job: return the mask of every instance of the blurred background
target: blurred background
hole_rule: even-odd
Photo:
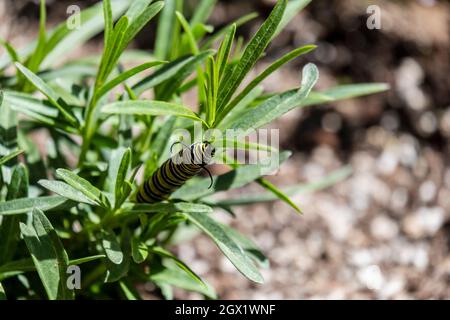
[[[314,298],[337,299],[402,299],[407,298],[450,299],[450,291],[450,5],[447,1],[429,0],[371,0],[313,0],[287,27],[275,40],[256,69],[258,73],[272,61],[296,47],[312,43],[320,46],[317,50],[287,65],[264,82],[266,91],[282,91],[298,86],[301,67],[308,62],[315,62],[320,68],[319,90],[339,83],[388,82],[392,89],[387,93],[289,112],[272,126],[280,128],[282,147],[293,151],[293,155],[277,174],[268,178],[279,186],[317,181],[334,170],[350,164],[354,171],[348,179],[322,191],[293,197],[305,213],[300,217],[284,203],[261,204],[236,209],[236,219],[221,213],[223,219],[253,239],[270,259],[271,268],[262,272],[267,282],[263,285],[252,284],[239,274],[206,237],[198,236],[173,248],[181,258],[216,288],[220,297],[226,299],[307,299]],[[38,1],[2,0],[0,4],[0,36],[12,42],[16,46],[26,45],[37,33]],[[261,17],[240,28],[239,34],[247,38],[253,34],[276,0],[255,0],[251,1],[219,1],[210,21],[213,26],[220,26],[249,12],[257,11]],[[97,1],[48,1],[49,24],[55,24],[66,18],[67,5],[74,4],[85,7]],[[368,5],[378,5],[381,10],[381,29],[369,30],[366,26]],[[82,48],[73,48],[73,56],[101,52],[102,44],[99,36]],[[134,46],[143,49],[151,49],[154,27],[150,26],[139,37]],[[238,193],[243,194],[262,191],[259,186],[251,185]],[[200,298],[196,295],[179,291],[176,298]],[[187,6],[195,11],[195,1],[186,1]],[[151,291],[151,287],[143,285],[142,291]]]

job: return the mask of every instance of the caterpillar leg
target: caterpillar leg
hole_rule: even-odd
[[[202,168],[202,169],[206,171],[208,174],[210,178],[210,184],[208,188],[209,190],[212,186],[214,181],[211,173],[204,165]]]
[[[189,149],[191,148],[185,144],[184,143],[180,141],[177,141],[173,143],[170,148],[170,152],[172,155],[173,148],[175,145],[180,144],[184,147],[184,148]]]

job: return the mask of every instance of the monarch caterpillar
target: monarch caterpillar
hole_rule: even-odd
[[[144,182],[139,189],[136,199],[138,203],[150,203],[159,202],[168,199],[170,195],[187,181],[196,175],[203,169],[207,171],[211,179],[211,188],[212,182],[212,177],[209,171],[204,167],[210,163],[215,153],[215,148],[208,142],[195,143],[190,146],[186,146],[179,152],[164,162],[153,174],[153,175]]]

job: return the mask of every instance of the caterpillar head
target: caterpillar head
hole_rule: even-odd
[[[205,166],[209,164],[214,156],[216,151],[212,144],[208,142],[204,142],[202,143],[196,143],[192,144],[189,148],[186,148],[180,151],[173,159],[176,163],[181,163]]]
[[[211,143],[205,141],[205,142],[193,145],[193,153],[192,151],[194,163],[197,164],[204,166],[208,165],[211,161],[215,154],[215,149],[212,145]]]
[[[210,163],[215,154],[216,149],[215,148],[211,143],[205,141],[205,142],[202,143],[202,149],[204,150],[203,155],[202,165],[206,165]]]

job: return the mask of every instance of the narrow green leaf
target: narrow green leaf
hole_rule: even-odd
[[[219,83],[219,71],[217,66],[214,61],[213,57],[208,57],[207,66],[207,100],[206,117],[206,121],[210,127],[214,123],[216,115],[216,105]]]
[[[168,214],[163,212],[159,212],[150,216],[147,229],[143,237],[145,239],[150,239],[156,237],[160,232],[165,230],[169,230],[176,226],[180,223],[186,221],[186,217],[179,212],[179,211]],[[139,215],[142,216],[142,214]],[[136,215],[133,216],[136,217]]]
[[[254,36],[250,41],[237,65],[233,69],[230,74],[224,77],[220,87],[220,93],[218,99],[218,111],[221,112],[243,80],[244,78],[261,56],[268,45],[281,20],[286,7],[287,0],[278,1],[267,20],[263,24]]]
[[[205,122],[200,118],[189,108],[179,104],[161,101],[139,100],[135,100],[133,101],[121,101],[113,103],[106,105],[101,109],[103,113],[117,114],[140,115],[150,115],[154,116],[171,115],[182,117],[197,121]]]
[[[272,147],[268,145],[264,145],[256,143],[252,143],[244,142],[239,140],[227,139],[216,139],[218,140],[214,140],[213,145],[215,146],[216,150],[216,155],[222,150],[232,149],[235,150],[243,150],[248,151],[253,150],[258,151],[275,152],[279,152],[279,150]]]
[[[186,34],[188,41],[192,54],[196,55],[197,54],[199,53],[199,49],[197,45],[196,40],[189,24],[181,12],[176,11],[175,13],[177,18],[184,30]]]
[[[141,300],[141,299],[136,291],[131,289],[122,281],[119,282],[119,283],[123,293],[128,300]]]
[[[0,165],[4,164],[17,156],[19,151],[17,139],[18,133],[17,126],[18,128],[18,121],[17,112],[13,110],[7,100],[7,96],[0,89],[0,113],[1,115],[0,120]],[[18,163],[15,160],[14,163]]]
[[[109,0],[104,0],[103,3],[103,8],[104,28],[104,43],[105,47],[109,46],[111,41],[112,41],[113,23],[112,10],[111,5],[111,1]]]
[[[206,285],[201,278],[184,263],[170,252],[161,247],[150,247],[151,252],[161,256],[164,257],[168,258],[174,261],[178,267],[179,267],[191,277],[195,280],[206,287]]]
[[[125,17],[126,15],[130,21],[132,21],[144,11],[152,1],[153,0],[133,0],[131,4],[128,9],[125,13]]]
[[[58,116],[59,114],[59,110],[46,100],[41,100],[29,94],[12,91],[5,92],[5,101],[8,102],[10,109],[28,116],[34,120],[54,128],[58,128],[70,133],[78,134],[78,131],[73,127],[64,119]]]
[[[123,195],[123,188],[131,160],[131,150],[128,148],[120,148],[120,149],[113,151],[108,171],[109,182],[114,189],[115,208],[118,208],[121,204],[122,199]]]
[[[80,177],[71,171],[64,169],[57,169],[56,172],[58,177],[62,179],[71,186],[82,193],[88,198],[101,206],[109,208],[109,204],[106,198],[99,189],[95,187],[88,181]]]
[[[100,88],[97,93],[97,99],[101,98],[101,97],[120,84],[125,81],[137,74],[152,67],[162,64],[167,63],[163,61],[152,61],[140,65],[133,68],[122,73],[115,78],[111,80]]]
[[[33,53],[29,59],[27,63],[27,67],[33,72],[38,71],[40,65],[45,56],[46,36],[47,38],[46,31],[46,7],[45,0],[40,0],[39,15],[40,15],[39,24],[39,30],[36,48]]]
[[[130,268],[131,252],[130,234],[128,229],[124,228],[121,235],[121,246],[116,248],[115,250],[121,250],[122,254],[122,259],[121,263],[117,264],[113,262],[109,259],[107,261],[107,271],[105,281],[110,283],[115,282],[121,279],[126,276]],[[117,263],[119,257],[115,256]],[[115,240],[117,240],[114,235]]]
[[[39,209],[43,211],[47,211],[58,208],[63,207],[70,207],[76,204],[67,200],[67,198],[60,196],[44,196],[46,197],[30,198],[23,198],[6,201],[0,203],[0,215],[10,215],[27,213],[28,212],[35,208]]]
[[[98,73],[96,78],[95,87],[97,90],[102,87],[104,83],[112,71],[116,66],[118,60],[122,52],[121,47],[124,41],[126,31],[128,27],[129,22],[127,16],[122,16],[117,23],[114,28],[111,37],[110,45],[104,48],[104,50],[100,64]]]
[[[265,268],[269,268],[270,263],[267,257],[265,256],[254,242],[230,226],[224,224],[220,224],[226,234],[236,242],[246,253],[248,255],[256,261],[261,267]]]
[[[68,52],[75,47],[81,47],[81,45],[104,29],[104,20],[102,17],[102,11],[103,3],[100,3],[81,11],[79,16],[73,15],[59,25],[51,32],[45,48],[46,52],[46,56],[42,64],[42,68],[47,68],[52,65]],[[112,0],[112,20],[114,20],[124,12],[132,0]],[[79,22],[80,24],[76,28],[75,24]]]
[[[172,286],[164,282],[160,282],[153,280],[153,282],[161,291],[161,293],[165,300],[172,300],[174,299],[173,294],[173,290]]]
[[[20,232],[19,225],[20,217],[14,216],[3,216],[3,218],[0,227],[0,249],[0,265],[10,261],[16,253]],[[10,181],[7,190],[6,201],[18,198],[23,198],[28,196],[28,183],[29,185],[27,168],[21,163],[20,163],[14,167]]]
[[[131,250],[133,259],[135,263],[139,264],[143,262],[147,259],[149,252],[149,250],[147,246],[144,242],[138,241],[140,240],[136,238],[132,238],[131,243]]]
[[[121,53],[131,41],[144,26],[155,16],[159,13],[164,6],[164,1],[158,1],[148,7],[138,16],[134,19],[130,21],[130,24],[126,31],[125,37],[122,45],[119,49]]]
[[[296,49],[292,51],[280,58],[274,62],[268,67],[249,84],[245,88],[243,91],[226,106],[218,117],[218,121],[224,117],[245,97],[258,85],[271,74],[279,68],[288,62],[294,59],[315,49],[317,47],[314,45],[308,45]]]
[[[203,0],[196,6],[193,17],[191,18],[190,23],[191,26],[195,26],[196,24],[205,23],[213,10],[217,2],[217,0]]]
[[[200,204],[191,203],[185,202],[176,202],[174,203],[164,203],[144,204],[126,203],[122,210],[130,214],[149,213],[162,213],[166,214],[180,212],[197,212],[206,214],[207,213],[211,213],[212,209],[208,206]]]
[[[180,269],[170,268],[160,266],[159,268],[152,266],[150,275],[149,279],[154,282],[159,286],[164,285],[170,285],[186,290],[191,291],[198,292],[204,295],[209,298],[213,299],[217,298],[216,294],[213,289],[208,285],[206,286],[199,283],[190,276]]]
[[[165,60],[169,58],[169,52],[173,37],[173,31],[175,27],[176,23],[176,18],[175,14],[177,1],[175,0],[166,0],[165,5],[159,18],[156,40],[155,45],[155,56],[160,59]]]
[[[365,84],[364,83],[360,84],[342,85],[332,88],[328,89],[322,92],[320,92],[326,96],[335,100],[341,100],[353,98],[382,92],[389,90],[389,85],[384,83],[367,83]]]
[[[16,150],[0,158],[0,165],[2,165],[6,163],[12,159],[16,157],[24,152],[24,150]]]
[[[147,164],[146,167],[146,173],[151,174],[159,165],[166,158],[164,152],[166,149],[167,145],[174,130],[177,117],[170,116],[164,123],[158,131],[156,137],[154,138],[150,147],[150,159],[154,160],[152,164]],[[152,167],[150,168],[147,169],[147,167]],[[148,177],[147,175],[144,177]]]
[[[197,42],[204,38],[206,35],[211,33],[214,31],[214,27],[210,25],[202,24],[204,23],[198,23],[200,24],[191,25],[191,27],[194,37],[197,41]]]
[[[295,16],[305,7],[313,0],[290,0],[287,4],[286,9],[283,16],[281,21],[277,28],[277,29],[273,37],[274,38],[278,35]]]
[[[172,86],[174,82],[171,78],[182,78],[178,75],[182,75],[186,73],[185,69],[186,70],[193,70],[209,55],[213,54],[215,52],[211,50],[206,50],[195,56],[188,56],[179,58],[164,65],[154,73],[148,76],[140,81],[132,87],[137,96],[141,95],[144,91],[152,88],[164,82],[169,80]]]
[[[232,24],[225,36],[219,48],[217,55],[217,59],[218,71],[220,79],[222,79],[230,54],[234,39],[237,27],[236,24]]]
[[[76,86],[72,84],[71,88],[69,88],[62,82],[64,81],[60,81],[58,82],[54,82],[50,84],[50,86],[59,97],[74,109],[71,110],[73,110],[78,107],[78,108],[82,108],[84,107],[86,103],[86,99],[83,98],[85,97],[76,96],[77,93],[74,90]],[[66,82],[69,82],[68,78]],[[80,87],[80,91],[83,90]]]
[[[0,46],[3,46],[8,54],[12,62],[16,62],[20,61],[18,53],[16,51],[9,42],[5,41],[2,39],[0,39]]]
[[[251,259],[246,255],[241,247],[229,237],[220,225],[208,216],[200,213],[184,213],[188,219],[198,227],[210,237],[225,255],[240,272],[249,279],[258,283],[263,283],[263,278]]]
[[[67,275],[68,257],[60,240],[51,224],[42,211],[38,209],[34,209],[32,213],[33,218],[32,225],[28,226],[22,223],[19,225],[26,244],[48,296],[50,300],[61,299],[73,299],[73,291],[68,289],[67,282]]]
[[[258,184],[260,185],[274,194],[281,200],[288,204],[289,205],[293,208],[300,214],[302,214],[302,210],[282,191],[265,179],[260,178],[262,179],[258,179]]]
[[[81,258],[75,259],[69,261],[69,265],[78,265],[101,259],[103,259],[107,256],[103,255],[92,255],[94,256],[89,256]]]
[[[222,36],[222,35],[227,33],[232,25],[235,24],[237,28],[246,23],[258,17],[257,13],[253,12],[248,14],[241,17],[235,21],[223,27],[216,32],[203,43],[200,50],[204,50],[211,47],[216,40]]]
[[[253,104],[258,104],[257,100],[263,93],[265,89],[261,86],[257,86],[251,91],[226,115],[223,120],[218,123],[216,127],[220,130],[224,130],[230,127],[232,123],[236,122],[239,118],[243,115],[247,108],[251,108]]]
[[[265,125],[276,119],[287,112],[298,106],[301,106],[303,102],[308,96],[312,88],[317,82],[319,75],[317,67],[313,64],[309,63],[303,69],[302,81],[301,88],[298,90],[289,91],[273,97],[267,100],[260,105],[247,111],[235,122],[231,125],[231,129],[237,130],[238,129],[245,130],[252,129],[256,129]]]
[[[194,71],[197,71],[197,81],[198,85],[203,85],[203,72],[200,67],[200,64],[210,55],[214,54],[214,50],[207,50],[200,53],[192,57],[191,61],[180,68],[174,76],[158,86],[155,91],[158,100],[169,100],[181,85],[183,81],[189,77]],[[201,97],[201,101],[205,101],[202,95]],[[202,91],[201,96],[203,93],[203,89]]]
[[[46,101],[41,100],[29,94],[13,91],[9,91],[4,93],[5,102],[6,100],[10,105],[11,109],[28,115],[27,110],[28,110],[34,113],[43,115],[43,116],[56,119],[58,115],[58,109],[57,109]]]
[[[332,102],[335,100],[331,97],[329,97],[322,93],[314,91],[311,91],[309,95],[304,101],[302,104],[304,106],[308,106],[318,104],[320,104]]]
[[[14,273],[18,274],[31,271],[36,271],[36,268],[31,258],[25,258],[27,259],[22,259],[10,262],[0,266],[0,279],[6,279],[5,275],[9,276],[9,275]],[[104,255],[95,255],[71,260],[68,262],[68,266],[72,266],[76,265],[77,266],[82,264],[87,263],[101,259],[105,259],[107,257]]]
[[[86,196],[80,191],[72,187],[72,186],[61,181],[54,181],[42,179],[37,182],[45,188],[59,195],[71,200],[92,205],[96,205],[96,203]]]
[[[290,186],[282,189],[282,191],[287,195],[292,196],[305,193],[318,191],[329,187],[345,179],[350,175],[352,171],[350,167],[344,167],[333,172],[321,179],[315,182]],[[204,200],[205,203],[212,205],[224,206],[247,205],[257,203],[268,202],[278,200],[278,197],[274,194],[270,192],[254,194],[248,194],[244,197],[229,198],[227,199],[217,201],[209,198]]]
[[[0,300],[7,300],[7,299],[4,288],[3,287],[1,283],[0,284]]]
[[[356,98],[386,91],[390,89],[390,85],[383,83],[362,83],[360,84],[342,85],[331,88],[321,92],[311,92],[307,99],[301,104],[304,106],[308,106],[329,103],[331,102],[349,99]]]
[[[102,232],[102,246],[108,259],[113,263],[115,264],[119,264],[123,263],[124,255],[122,251],[121,246],[116,236],[113,231],[109,230]]]
[[[28,193],[29,181],[27,168],[24,164],[20,163],[14,167],[10,182],[7,189],[6,200],[11,200],[13,199],[27,197]]]
[[[35,74],[24,66],[17,62],[16,61],[15,65],[24,76],[42,93],[46,96],[49,100],[61,113],[72,125],[77,126],[79,125],[76,119],[67,108],[66,104],[62,100],[46,83]]]
[[[171,198],[176,199],[182,199],[186,201],[194,200],[218,192],[241,187],[250,183],[256,180],[262,176],[270,173],[277,169],[290,155],[290,152],[282,152],[272,160],[270,164],[258,164],[241,166],[229,172],[214,178],[213,185],[209,189],[210,180],[202,178],[194,180],[188,183],[174,193]]]

